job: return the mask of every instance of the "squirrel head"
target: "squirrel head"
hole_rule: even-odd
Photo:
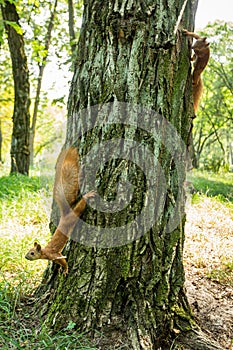
[[[42,254],[42,250],[41,245],[36,242],[35,243],[33,248],[29,250],[25,257],[26,259],[31,260],[36,260],[41,258]]]
[[[205,40],[207,39],[205,36],[204,38],[198,39],[196,41],[192,47],[192,48],[197,54],[203,52],[201,51],[205,51],[209,46],[209,43]]]

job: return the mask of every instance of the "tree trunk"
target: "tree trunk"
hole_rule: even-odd
[[[68,0],[68,11],[69,17],[68,21],[69,25],[69,29],[70,45],[72,53],[72,55],[74,54],[76,46],[75,40],[76,38],[75,32],[74,17],[74,9],[73,0]]]
[[[3,161],[2,156],[2,128],[1,119],[0,122],[0,164],[1,166]]]
[[[37,79],[37,83],[36,94],[33,112],[31,125],[30,130],[29,144],[30,154],[30,163],[31,167],[33,165],[34,157],[34,144],[36,128],[37,117],[40,100],[41,89],[45,66],[46,66],[48,56],[48,52],[50,45],[52,33],[52,30],[54,25],[54,21],[57,9],[57,0],[55,0],[51,13],[47,31],[44,47],[45,54],[43,57],[42,61],[39,65],[39,73]]]
[[[14,83],[14,91],[15,95],[14,100],[13,125],[13,129],[11,145],[11,173],[17,172],[28,175],[29,171],[29,137],[30,115],[29,111],[30,103],[30,92],[29,75],[26,54],[25,56],[23,35],[20,30],[19,19],[14,3],[6,1],[1,5],[2,13],[6,30],[8,34],[8,43],[11,55]]]
[[[193,114],[188,43],[178,28],[181,20],[184,27],[191,28],[194,14],[190,1],[170,1],[168,6],[159,1],[118,1],[104,2],[90,0],[85,2],[84,14],[75,71],[70,92],[68,124],[66,146],[77,145],[82,160],[85,165],[84,176],[85,192],[96,186],[99,195],[86,211],[73,233],[72,238],[66,249],[70,271],[68,277],[59,276],[56,269],[48,269],[43,283],[36,293],[41,299],[35,309],[40,308],[48,326],[56,330],[67,326],[69,321],[74,322],[78,330],[89,332],[99,345],[99,349],[114,349],[124,344],[130,349],[168,349],[179,334],[187,334],[196,327],[183,289],[184,281],[184,270],[182,261],[185,217],[184,208],[185,197],[184,192],[186,150]]]

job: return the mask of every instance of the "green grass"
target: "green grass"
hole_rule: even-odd
[[[233,286],[233,263],[232,261],[228,261],[230,262],[223,263],[220,269],[213,269],[213,270],[209,272],[208,276],[211,280],[216,281],[222,284],[227,284]]]
[[[17,311],[17,305],[20,300],[12,300],[13,292],[10,286],[2,283],[0,286],[0,349],[16,349],[39,350],[43,350],[47,349],[52,350],[79,349],[77,350],[96,350],[96,348],[92,347],[85,338],[85,335],[74,331],[75,324],[71,323],[64,329],[58,333],[54,334],[40,326],[34,327],[32,322],[30,320],[30,315],[25,313]]]
[[[36,239],[44,243],[48,240],[49,236],[48,221],[49,223],[49,208],[48,203],[50,202],[52,183],[52,179],[48,179],[43,185],[39,178],[31,178],[21,175],[13,175],[0,178],[0,205],[1,209],[0,216],[0,234],[2,251],[0,265],[0,281],[10,280],[12,284],[17,285],[26,293],[38,284],[39,277],[47,265],[45,261],[39,261],[33,264],[29,262],[24,258],[25,254],[33,244]]]
[[[192,204],[202,206],[206,198],[211,199],[211,207],[222,213],[223,216],[226,215],[233,217],[233,173],[227,173],[217,174],[197,171],[193,171],[188,174],[188,181],[192,182],[195,191],[192,195]],[[229,253],[227,258],[226,256],[226,251],[223,253],[219,267],[212,269],[208,272],[207,277],[214,281],[227,285],[233,286],[233,265],[232,260],[233,259],[229,260]],[[222,234],[224,237],[226,231],[222,226]],[[203,211],[208,209],[203,207]],[[206,215],[210,215],[207,210]]]
[[[233,173],[227,173],[217,174],[197,171],[193,171],[188,174],[188,180],[192,182],[195,190],[200,194],[204,194],[210,197],[215,197],[215,199],[221,202],[229,203],[233,203]]]
[[[67,328],[56,334],[53,334],[47,330],[43,329],[37,320],[31,320],[29,315],[22,300],[33,294],[33,293],[41,281],[43,272],[47,266],[47,262],[40,260],[34,262],[25,260],[25,253],[32,247],[35,240],[39,241],[43,246],[48,240],[50,235],[49,228],[49,220],[51,204],[53,179],[51,178],[28,177],[21,175],[14,175],[0,177],[0,229],[1,249],[0,272],[0,349],[25,349],[32,350],[57,349],[66,350],[64,349],[94,350],[87,341],[83,335],[74,330],[74,324],[69,324]]]
[[[29,262],[23,257],[29,249],[37,239],[43,246],[48,240],[50,235],[49,230],[49,221],[52,193],[53,178],[47,178],[15,176],[4,176],[0,178],[0,229],[1,249],[0,272],[0,349],[20,349],[37,350],[51,349],[58,350],[73,349],[94,350],[84,336],[75,329],[75,324],[71,322],[61,332],[54,334],[41,327],[39,320],[31,320],[29,312],[22,301],[33,293],[41,281],[42,275],[47,265],[46,261]],[[227,206],[233,206],[232,188],[233,174],[216,175],[197,172],[192,172],[191,177],[196,192],[194,196],[196,203],[201,202],[205,196],[210,196],[214,202],[220,202]],[[232,263],[225,260],[220,269],[210,271],[208,277],[223,283],[229,283],[232,279]]]
[[[75,325],[71,323],[64,329],[56,334],[52,334],[49,330],[43,329],[43,327],[33,327],[30,321],[30,315],[15,312],[14,308],[14,304],[12,304],[11,295],[9,292],[9,286],[0,285],[0,313],[1,317],[0,326],[0,349],[16,349],[39,350],[43,350],[47,349],[52,350],[79,349],[77,350],[96,350],[96,348],[92,347],[86,339],[84,334],[80,334],[72,329]]]

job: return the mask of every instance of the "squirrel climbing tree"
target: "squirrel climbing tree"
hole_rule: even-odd
[[[34,243],[34,247],[27,252],[26,259],[31,260],[46,259],[54,262],[60,265],[64,270],[64,275],[68,274],[68,265],[66,261],[66,257],[62,255],[62,251],[78,219],[85,209],[87,200],[95,196],[95,191],[91,191],[84,195],[80,201],[76,204],[77,196],[80,189],[80,177],[79,156],[76,148],[70,148],[62,151],[57,161],[54,188],[54,197],[59,207],[61,215],[58,227],[45,248],[42,248],[40,244],[36,242]]]
[[[202,38],[197,34],[193,32],[190,32],[186,30],[183,30],[184,34],[191,37],[196,39],[196,41],[192,47],[193,51],[194,49],[194,54],[191,59],[194,63],[194,67],[192,75],[193,97],[195,115],[197,112],[200,100],[202,95],[203,89],[203,84],[202,77],[201,75],[207,64],[209,60],[210,54],[209,44],[206,39],[208,39],[206,37]]]

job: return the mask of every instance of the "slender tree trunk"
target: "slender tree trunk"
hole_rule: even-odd
[[[87,210],[72,235],[72,240],[66,250],[70,271],[68,277],[59,276],[56,269],[48,269],[43,283],[38,290],[39,302],[34,311],[40,309],[47,325],[56,330],[66,326],[71,320],[79,330],[88,332],[98,344],[99,349],[113,349],[125,345],[129,349],[169,349],[178,335],[189,334],[189,343],[186,348],[196,349],[193,329],[198,330],[193,319],[184,291],[184,270],[182,262],[185,218],[184,207],[185,153],[183,147],[188,142],[193,112],[188,43],[181,33],[182,26],[192,29],[194,12],[190,1],[169,1],[169,7],[160,1],[112,1],[86,0],[75,71],[69,99],[69,114],[66,145],[78,145],[80,156],[86,167],[84,174],[85,184],[97,187],[100,197],[95,199],[96,207]],[[211,349],[201,336],[198,349]],[[88,175],[97,177],[92,181]],[[182,342],[187,343],[185,336]]]
[[[69,29],[70,43],[72,54],[74,54],[76,46],[75,42],[76,36],[75,37],[74,20],[74,7],[73,0],[68,0],[68,5],[69,21],[68,20],[69,25]]]
[[[0,122],[0,165],[1,165],[3,160],[2,159],[2,128],[1,119]]]
[[[9,1],[5,1],[3,5],[1,5],[2,13],[6,30],[8,34],[8,43],[11,55],[14,83],[14,91],[15,95],[14,100],[13,125],[13,129],[11,145],[11,173],[17,172],[28,175],[29,171],[29,130],[30,116],[29,112],[30,100],[30,92],[29,75],[26,54],[25,56],[23,35],[20,31],[15,29],[9,22],[15,23],[18,27],[16,28],[20,29],[19,20],[15,5]]]
[[[54,19],[56,14],[57,4],[57,0],[55,0],[52,12],[50,18],[48,26],[47,33],[45,40],[44,51],[45,49],[45,54],[43,57],[42,61],[39,65],[39,72],[37,80],[37,84],[35,101],[34,106],[31,125],[30,130],[29,146],[30,150],[30,163],[31,167],[33,165],[34,155],[34,144],[36,128],[37,117],[40,100],[41,88],[44,71],[47,61],[49,48],[51,40],[53,25],[54,27]]]
[[[230,171],[233,171],[233,143],[230,143],[229,141],[229,159]]]

